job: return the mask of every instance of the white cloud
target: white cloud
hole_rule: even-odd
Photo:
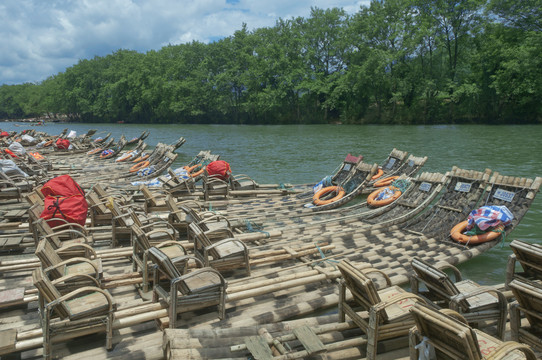
[[[232,35],[244,22],[250,30],[274,25],[277,18],[309,17],[311,6],[321,8],[341,7],[350,13],[357,12],[362,4],[368,4],[369,0],[358,1],[332,0],[299,1],[283,0],[200,0],[196,1],[178,0],[79,0],[3,0],[0,4],[0,52],[0,84],[15,84],[27,82],[37,82],[64,70],[82,59],[104,56],[122,48],[140,51],[157,50],[166,45],[190,42],[194,40],[205,42]]]

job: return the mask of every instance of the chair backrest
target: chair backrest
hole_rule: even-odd
[[[60,293],[47,277],[41,268],[38,268],[33,271],[32,277],[34,286],[38,289],[39,294],[43,299],[45,303],[49,303],[61,297]],[[55,307],[55,312],[63,319],[69,317],[70,314],[68,309],[62,301],[58,306]]]
[[[204,220],[203,219],[196,211],[188,206],[182,205],[177,206],[186,213],[187,217],[187,221],[199,223]]]
[[[342,260],[338,265],[340,271],[344,282],[352,294],[356,302],[363,307],[363,310],[367,310],[371,307],[381,302],[381,300],[374,282],[347,260]],[[387,315],[383,312],[383,316]],[[388,319],[383,319],[381,320],[385,321]]]
[[[140,226],[143,226],[132,209],[128,209],[125,213],[119,205],[112,197],[107,197],[107,207],[111,212],[116,219],[118,224],[123,227],[131,227],[134,223]],[[126,216],[127,213],[131,216]]]
[[[151,207],[153,207],[157,206],[157,202],[155,197],[150,190],[146,185],[141,185],[140,187],[140,191],[141,191],[145,199]]]
[[[131,228],[135,236],[134,242],[136,240],[139,244],[143,249],[143,250],[147,250],[151,248],[151,246],[148,238],[144,231],[137,225],[135,224],[131,226]]]
[[[35,254],[39,259],[42,264],[42,268],[48,268],[55,265],[59,264],[62,260],[58,255],[52,246],[46,238],[43,238],[38,244],[36,248]],[[54,268],[51,272],[54,278],[59,278],[63,276],[64,270],[64,266]]]
[[[88,202],[89,207],[93,209],[97,214],[102,215],[106,214],[110,212],[106,206],[105,205],[103,201],[101,201],[97,193],[89,191],[86,195],[86,198]]]
[[[166,205],[171,213],[178,214],[179,208],[173,197],[169,194],[168,194],[165,199]]]
[[[483,359],[478,344],[476,332],[466,324],[450,316],[444,314],[425,305],[417,303],[410,310],[416,324],[417,329],[421,336],[426,337],[441,351],[452,358],[475,360]]]
[[[538,244],[525,242],[518,240],[513,240],[510,245],[516,257],[516,259],[521,265],[524,271],[528,276],[539,279],[542,279],[542,246]]]
[[[417,257],[414,257],[411,264],[417,276],[433,291],[442,297],[450,298],[451,297],[460,294],[459,290],[457,288],[448,275],[448,274],[425,261]],[[464,306],[468,304],[463,304]]]
[[[44,204],[43,198],[40,195],[41,192],[34,190],[26,195],[25,198],[27,202],[28,202],[30,206],[39,205],[43,206]]]
[[[183,276],[179,271],[173,264],[167,255],[165,254],[159,249],[155,247],[150,247],[148,250],[149,257],[152,262],[156,264],[156,265],[165,276],[170,280]]]
[[[213,244],[212,242],[199,226],[195,223],[193,222],[189,224],[189,229],[195,239],[205,247],[210,246]]]
[[[542,328],[542,285],[522,278],[516,278],[510,282],[509,285],[519,305],[525,309],[530,310],[525,312],[525,315],[531,326],[538,328]],[[532,316],[536,314],[539,316]]]

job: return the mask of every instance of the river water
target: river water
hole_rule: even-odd
[[[182,136],[187,141],[178,151],[177,165],[184,165],[202,150],[209,150],[230,164],[234,174],[246,174],[260,183],[315,183],[335,171],[347,154],[363,155],[366,163],[381,163],[394,147],[417,156],[427,156],[428,160],[422,171],[446,173],[454,166],[481,171],[487,168],[505,175],[532,178],[542,175],[542,161],[541,152],[542,126],[498,126],[464,125],[424,126],[380,126],[312,125],[258,126],[228,125],[148,125],[126,124],[67,124],[55,123],[33,128],[26,123],[0,123],[0,129],[10,131],[34,128],[52,134],[58,134],[65,128],[77,131],[78,136],[92,129],[99,129],[94,137],[103,136],[110,131],[117,140],[123,133],[127,139],[139,136],[143,130],[150,130],[150,135],[146,140],[150,147],[159,142],[172,143]],[[511,251],[507,244],[502,249],[499,245],[488,252],[460,266],[464,276],[486,284],[503,283],[507,258]],[[519,225],[506,239],[506,243],[514,239],[542,243],[542,195],[539,194],[528,212]]]

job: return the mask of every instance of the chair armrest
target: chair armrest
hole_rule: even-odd
[[[507,341],[498,345],[496,350],[486,358],[487,360],[496,359],[494,360],[501,359],[507,359],[509,354],[514,351],[518,351],[522,352],[525,356],[527,360],[535,360],[536,356],[532,349],[527,345],[523,344],[513,341]]]
[[[175,241],[175,236],[176,235],[172,234],[165,229],[155,229],[145,233],[146,235],[149,239],[149,241],[151,240],[150,237],[152,235],[161,233],[166,234],[171,240],[169,241]]]
[[[96,251],[92,247],[87,244],[83,243],[78,243],[80,244],[72,244],[64,245],[60,248],[55,251],[58,252],[62,252],[76,248],[83,248],[90,254],[95,258],[97,257]]]
[[[408,299],[414,299],[426,305],[426,301],[421,297],[415,294],[407,292],[405,292],[393,296],[391,297],[386,301],[381,301],[381,302],[377,304],[372,306],[371,309],[372,309],[378,313],[385,310],[386,308],[399,302]]]
[[[514,254],[510,254],[508,258],[506,269],[505,280],[505,289],[509,291],[509,283],[513,280],[515,272],[516,259],[516,255]]]
[[[450,269],[454,273],[455,281],[453,282],[457,282],[462,280],[462,276],[460,270],[454,266],[446,262],[443,262],[435,264],[435,267],[443,271],[447,269]]]
[[[212,268],[208,267],[204,267],[190,272],[177,278],[172,279],[171,282],[172,286],[174,286],[178,283],[187,279],[198,275],[201,273],[208,272],[212,272],[218,275],[219,278],[221,282],[221,284],[224,288],[225,289],[227,285],[223,276],[216,270]],[[199,290],[204,290],[208,287],[204,288],[200,288]],[[212,285],[214,286],[209,286],[208,288],[214,287],[217,285]]]
[[[109,306],[109,311],[112,311],[114,306],[114,301],[112,296],[106,291],[100,288],[96,287],[89,286],[85,286],[77,289],[56,299],[50,303],[46,304],[46,308],[52,308],[61,303],[74,298],[78,297],[83,294],[90,292],[98,292],[104,295],[104,296],[108,302]]]
[[[56,264],[45,269],[44,270],[45,273],[47,273],[54,269],[58,268],[58,267],[66,265],[70,265],[72,263],[85,262],[89,264],[94,268],[96,273],[96,277],[98,277],[98,268],[97,266],[92,260],[81,257],[75,257],[60,262]]]
[[[83,278],[90,281],[94,283],[96,287],[100,288],[100,284],[98,280],[95,278],[87,274],[74,274],[65,276],[61,277],[50,282],[55,286],[58,284],[69,281],[74,279]]]
[[[187,251],[186,250],[178,241],[174,240],[167,240],[165,241],[158,243],[160,244],[154,245],[154,246],[159,249],[167,246],[177,246],[181,248],[185,255],[187,255]]]
[[[49,238],[53,237],[54,236],[61,236],[69,233],[73,234],[72,239],[78,237],[86,238],[85,239],[87,243],[89,239],[89,238],[87,234],[81,233],[80,231],[73,229],[66,229],[68,230],[64,230],[56,232],[42,236],[42,237]]]
[[[211,236],[223,233],[229,238],[234,238],[235,236],[235,235],[231,229],[227,228],[217,228],[219,229],[208,230],[204,232],[207,236],[211,235]]]
[[[212,249],[216,247],[225,243],[232,242],[236,242],[242,245],[242,246],[247,253],[248,251],[248,249],[245,243],[242,241],[238,239],[232,238],[227,238],[214,243],[213,244],[206,247],[204,248],[207,250]]]
[[[368,268],[367,269],[363,269],[359,270],[361,271],[365,274],[369,274],[375,272],[376,272],[383,276],[386,281],[386,283],[388,287],[392,285],[391,280],[387,274],[380,270],[375,268]]]

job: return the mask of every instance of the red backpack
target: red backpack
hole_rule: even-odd
[[[226,181],[229,177],[231,173],[231,168],[229,164],[225,161],[221,160],[217,160],[219,161],[214,161],[208,164],[206,169],[209,176],[213,175],[214,176],[222,180]]]
[[[58,139],[56,142],[56,147],[59,149],[68,149],[70,145],[70,141],[67,139]]]
[[[45,195],[44,205],[44,209],[40,217],[48,220],[52,218],[64,219],[65,221],[54,221],[48,222],[51,227],[57,226],[65,223],[66,221],[72,223],[77,223],[84,226],[87,218],[88,206],[84,192],[80,186],[72,179],[70,175],[63,175],[52,179],[43,185],[41,192]]]

